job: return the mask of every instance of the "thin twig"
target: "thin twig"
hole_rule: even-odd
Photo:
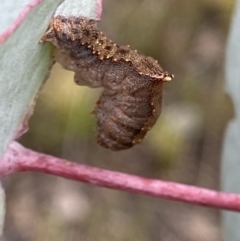
[[[22,146],[16,142],[12,142],[9,147],[4,157],[0,163],[0,176],[5,176],[17,172],[32,171],[50,174],[99,186],[118,190],[127,191],[133,193],[142,194],[158,198],[184,202],[186,203],[211,207],[235,211],[240,211],[240,195],[215,191],[207,189],[171,182],[149,179],[141,177],[118,172],[111,171],[70,162],[69,161],[33,151]]]

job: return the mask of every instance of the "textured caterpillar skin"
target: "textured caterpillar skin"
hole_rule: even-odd
[[[141,141],[147,132],[155,123],[160,115],[161,109],[163,82],[172,80],[173,75],[163,71],[155,59],[145,56],[135,50],[131,50],[129,46],[119,46],[108,39],[98,30],[96,21],[73,17],[67,18],[63,16],[58,16],[53,18],[47,31],[41,40],[50,42],[56,47],[54,51],[54,58],[58,62],[65,68],[75,72],[74,80],[77,85],[86,85],[92,87],[105,87],[98,101],[94,112],[97,117],[98,129],[98,135],[97,140],[100,145],[113,150],[120,150],[129,148]]]

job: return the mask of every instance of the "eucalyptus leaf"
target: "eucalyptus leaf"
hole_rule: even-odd
[[[40,43],[40,39],[48,27],[51,19],[58,6],[64,0],[25,0],[19,1],[9,0],[7,1],[0,1],[1,16],[0,21],[0,54],[1,58],[0,65],[0,160],[9,144],[15,137],[19,128],[23,122],[25,116],[29,113],[39,90],[47,76],[52,64],[51,47],[48,43]],[[101,12],[101,0],[69,0],[73,2],[74,10],[81,9],[77,11],[86,17],[99,19]],[[0,186],[0,235],[1,237],[4,222],[5,208],[5,197],[4,190]],[[63,6],[62,11],[65,11]]]
[[[5,192],[0,182],[0,237],[1,237],[3,230],[4,225],[5,209]]]
[[[228,192],[240,193],[240,66],[240,28],[239,30],[240,22],[240,0],[238,0],[232,22],[232,25],[229,37],[227,50],[226,67],[226,88],[227,92],[231,97],[234,105],[235,115],[234,119],[229,123],[226,133],[224,143],[222,159],[222,189]],[[238,213],[229,212],[223,211],[223,226],[226,236],[226,240],[231,241],[240,241],[240,214]]]
[[[47,28],[51,18],[60,0],[47,0],[43,1],[35,7],[24,16],[22,14],[24,9],[31,4],[31,1],[23,1],[20,3],[13,1],[0,1],[1,14],[0,23],[0,33],[3,37],[5,31],[11,30],[14,23],[21,16],[23,20],[19,27],[8,36],[5,35],[6,38],[0,46],[0,54],[1,58],[0,65],[0,157],[2,157],[5,149],[16,134],[16,132],[35,97],[47,74],[52,60],[50,54],[52,48],[48,45],[44,45],[39,42],[42,35]],[[5,213],[5,195],[2,186],[0,186],[0,236],[2,235]]]
[[[22,23],[13,34],[6,39],[0,47],[0,54],[1,58],[0,65],[0,143],[0,158],[7,146],[14,137],[18,128],[35,97],[47,74],[52,61],[50,56],[51,50],[49,45],[40,43],[39,40],[48,26],[51,18],[60,0],[45,0],[31,10]],[[16,18],[16,11],[10,11],[9,1],[4,1],[0,3],[1,12],[5,12],[5,4],[7,5],[6,10],[10,16],[13,13]],[[16,1],[11,1],[13,6],[12,9],[15,9]],[[8,24],[12,24],[10,20]],[[2,16],[0,21],[3,21]]]

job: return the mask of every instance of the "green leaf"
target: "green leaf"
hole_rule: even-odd
[[[60,0],[50,0],[42,1],[40,4],[36,1],[24,1],[20,4],[15,1],[4,1],[0,3],[1,14],[0,23],[0,42],[3,42],[0,46],[0,54],[1,58],[0,65],[0,157],[2,157],[5,149],[16,134],[18,128],[35,97],[49,69],[52,60],[50,55],[51,49],[49,45],[39,43],[39,40],[49,24],[51,18]],[[2,234],[5,212],[5,195],[1,185],[0,187],[0,237]]]
[[[1,16],[0,21],[0,54],[1,58],[0,65],[0,160],[9,144],[15,137],[19,128],[23,122],[24,118],[31,108],[38,92],[46,77],[52,64],[51,47],[49,44],[39,42],[42,36],[48,27],[51,19],[55,11],[62,0],[26,0],[18,1],[10,0],[8,1],[0,1]],[[85,17],[99,19],[101,14],[101,0],[68,0],[62,5],[61,12],[77,13]],[[5,196],[4,191],[0,185],[0,235],[1,237],[4,222],[5,208]]]
[[[5,209],[5,193],[3,188],[1,184],[0,185],[0,237],[1,237],[3,230],[4,225]]]
[[[47,0],[43,1],[29,12],[25,17],[23,21],[20,25],[3,43],[0,48],[0,54],[1,58],[0,65],[0,157],[3,155],[4,151],[10,142],[14,137],[18,128],[24,117],[29,107],[33,101],[49,69],[51,62],[51,57],[50,55],[51,49],[49,45],[40,43],[39,40],[48,26],[51,18],[60,0]],[[15,11],[10,11],[11,7],[8,6],[12,3],[12,9],[16,9],[16,1],[3,1],[1,4],[1,12],[5,12],[5,7],[9,15],[13,14],[12,19],[17,19]],[[9,21],[9,28],[12,26],[13,22]],[[1,16],[1,21],[5,21]],[[28,1],[29,5],[32,1]]]
[[[223,149],[222,162],[222,174],[221,178],[223,191],[231,192],[240,193],[240,126],[240,59],[240,32],[239,28],[240,24],[240,0],[237,1],[236,10],[233,19],[228,43],[226,65],[226,88],[228,93],[232,98],[234,106],[235,113],[235,117],[229,124],[226,132]],[[238,213],[229,212],[223,211],[223,228],[226,234],[226,240],[231,241],[240,241],[240,214]]]

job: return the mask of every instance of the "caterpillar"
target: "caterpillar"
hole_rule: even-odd
[[[172,79],[173,75],[163,71],[157,61],[150,57],[145,56],[136,50],[132,50],[129,46],[120,46],[107,39],[102,32],[98,30],[96,21],[83,18],[73,17],[57,16],[52,19],[49,27],[42,38],[42,41],[50,42],[55,46],[53,55],[55,60],[61,64],[64,68],[75,72],[74,80],[77,85],[84,85],[95,88],[99,87],[103,87],[103,91],[96,105],[94,112],[97,118],[98,133],[97,142],[102,146],[115,151],[120,150],[127,149],[141,142],[148,130],[150,130],[157,120],[161,112],[162,94],[163,83]]]

